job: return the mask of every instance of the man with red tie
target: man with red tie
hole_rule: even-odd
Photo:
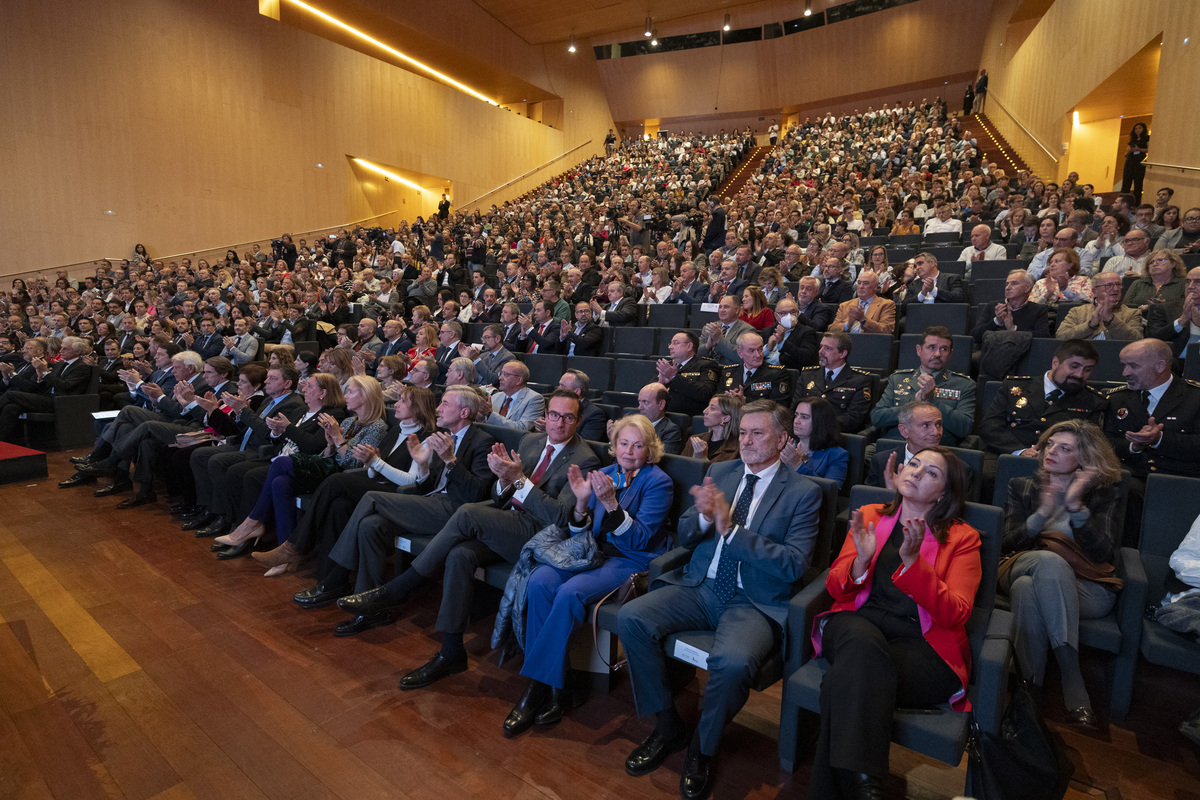
[[[533,303],[531,316],[522,315],[519,320],[522,330],[521,339],[528,343],[527,352],[533,354],[561,354],[560,323],[554,319],[554,307],[544,299]]]

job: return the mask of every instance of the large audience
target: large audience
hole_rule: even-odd
[[[622,605],[617,628],[628,656],[638,712],[656,725],[625,763],[630,775],[649,774],[674,750],[688,749],[680,790],[689,799],[711,792],[721,732],[745,702],[755,670],[779,648],[789,600],[811,568],[825,569],[834,612],[814,632],[829,661],[812,796],[877,797],[886,769],[892,707],[966,706],[971,654],[960,646],[980,579],[979,534],[961,521],[966,499],[991,498],[1001,455],[1025,457],[1029,470],[1008,484],[1001,593],[1011,598],[1024,677],[1040,688],[1049,654],[1058,662],[1068,722],[1090,728],[1097,720],[1079,668],[1078,620],[1110,613],[1113,581],[1083,574],[1046,542],[1061,536],[1096,569],[1110,568],[1120,543],[1136,546],[1148,474],[1200,475],[1200,388],[1182,377],[1200,335],[1200,265],[1200,207],[1181,212],[1164,186],[1151,204],[1124,193],[1108,204],[1074,173],[1060,184],[985,162],[967,118],[949,116],[941,99],[802,121],[775,139],[749,180],[728,197],[719,188],[756,149],[752,133],[674,134],[627,142],[500,206],[462,214],[449,208],[392,229],[361,228],[310,241],[289,236],[218,259],[155,260],[140,243],[125,262],[100,261],[92,276],[18,279],[0,297],[0,441],[21,441],[21,415],[54,410],[57,395],[99,392],[97,440],[62,487],[90,486],[125,509],[156,503],[164,489],[183,528],[211,541],[218,560],[253,556],[271,576],[315,565],[315,583],[291,598],[304,609],[336,604],[350,615],[333,632],[347,637],[394,621],[412,595],[440,578],[439,654],[401,679],[400,689],[420,689],[469,667],[463,641],[479,566],[513,564],[492,645],[525,652],[526,691],[502,725],[508,737],[559,721],[578,699],[566,646],[592,606],[679,543],[688,547],[657,589]],[[662,649],[671,632],[709,628],[718,632],[694,734],[676,709]],[[895,490],[893,502],[851,510],[845,544],[824,564],[815,559],[821,488],[809,477],[833,481],[844,497],[855,481]],[[661,344],[653,380],[624,395],[594,384],[596,357],[629,366],[612,342],[619,329],[636,328]],[[909,369],[852,367],[856,346],[903,332],[918,334]],[[1119,340],[1122,386],[1090,386],[1104,342]],[[1058,337],[1052,357],[1025,377],[1014,370],[1032,341]],[[707,462],[705,480],[681,485],[671,474],[672,457]],[[1113,514],[1122,469],[1130,490],[1123,530]],[[561,377],[530,372],[546,355],[563,357]],[[951,370],[955,348],[971,347],[970,369]],[[850,472],[851,440],[863,442],[860,475]],[[388,576],[399,538],[407,566]],[[950,311],[973,302],[965,326]]]

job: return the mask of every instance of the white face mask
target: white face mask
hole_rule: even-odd
[[[779,319],[779,323],[786,329],[791,330],[795,325],[797,320],[795,315],[791,314],[783,314]]]

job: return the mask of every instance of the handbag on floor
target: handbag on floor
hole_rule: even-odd
[[[1021,681],[1012,696],[997,733],[983,732],[973,718],[968,754],[967,793],[977,800],[1061,800],[1065,795],[1073,769],[1059,737],[1046,726],[1037,702],[1026,683]]]
[[[627,662],[627,658],[623,658],[611,664],[606,660],[598,642],[598,615],[600,606],[610,598],[615,597],[617,602],[622,604],[645,594],[648,588],[648,571],[643,571],[632,574],[619,586],[610,592],[594,604],[592,615],[592,628],[595,650],[602,661],[613,673],[624,667]]]

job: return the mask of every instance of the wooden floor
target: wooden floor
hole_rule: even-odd
[[[313,579],[304,573],[268,580],[252,559],[218,563],[207,542],[180,532],[161,505],[117,512],[115,499],[94,499],[87,488],[59,490],[55,483],[71,473],[64,454],[51,454],[49,481],[0,488],[0,798],[278,798],[282,800],[393,798],[582,798],[677,797],[679,754],[657,773],[637,780],[624,774],[622,760],[651,727],[634,716],[627,681],[607,695],[596,695],[555,728],[506,741],[499,726],[524,686],[512,663],[501,666],[486,648],[491,620],[480,620],[467,637],[473,669],[425,691],[400,693],[397,678],[434,654],[435,591],[424,594],[396,624],[352,639],[335,639],[330,630],[344,615],[334,608],[303,612],[289,598]],[[1143,665],[1130,719],[1090,736],[1063,729],[1076,772],[1069,797],[1200,799],[1200,750],[1175,731],[1180,718],[1200,705],[1200,685],[1195,678]],[[807,763],[791,775],[778,771],[775,740],[779,687],[755,697],[725,735],[716,798],[804,797],[808,778]],[[964,772],[895,748],[890,789],[899,797],[951,797],[961,792]],[[1090,685],[1101,685],[1100,664],[1087,662]],[[694,715],[694,692],[684,713]]]

